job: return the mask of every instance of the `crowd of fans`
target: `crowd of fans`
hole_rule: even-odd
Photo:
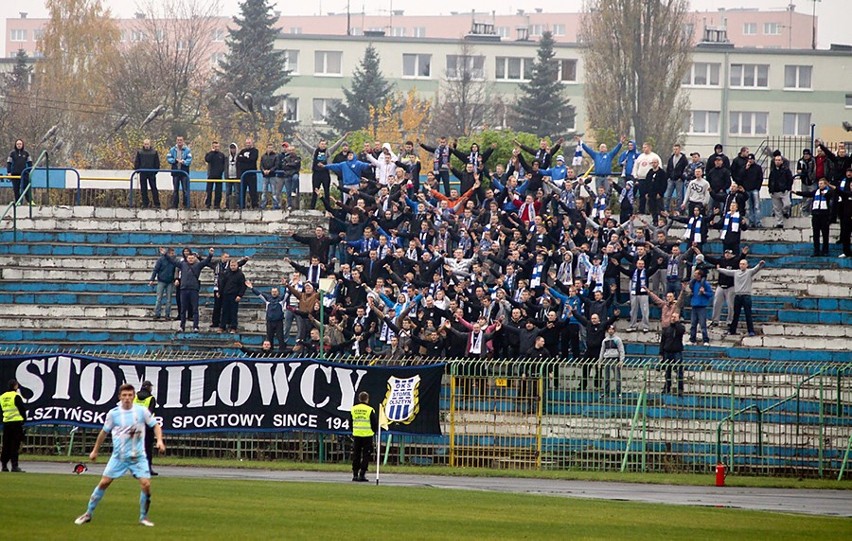
[[[220,331],[236,332],[239,302],[250,292],[266,305],[267,336],[259,355],[293,352],[303,355],[332,354],[471,358],[493,357],[564,357],[606,360],[604,368],[624,359],[624,346],[613,325],[623,312],[628,317],[627,332],[652,332],[649,303],[661,307],[660,356],[668,362],[667,390],[671,389],[671,368],[680,365],[686,330],[679,314],[686,301],[690,307],[689,342],[709,346],[708,326],[719,325],[723,306],[728,305],[727,333],[737,334],[740,311],[745,312],[747,334],[754,335],[751,310],[751,280],[764,264],[749,267],[740,234],[747,228],[761,228],[760,193],[765,174],[746,147],[730,160],[719,144],[705,163],[696,151],[686,156],[677,144],[665,161],[648,145],[623,140],[612,150],[601,144],[596,151],[576,139],[569,164],[561,151],[563,139],[552,147],[542,138],[538,148],[516,146],[508,163],[491,164],[492,147],[483,151],[475,144],[463,151],[443,137],[433,146],[408,141],[397,153],[388,145],[366,145],[360,156],[340,140],[341,152],[332,157],[324,140],[317,146],[312,163],[315,205],[323,204],[330,224],[309,234],[287,232],[308,248],[309,259],[302,263],[287,260],[295,270],[273,289],[257,290],[240,270],[246,261],[223,258],[215,264],[216,301],[212,325]],[[768,176],[775,226],[782,226],[790,214],[794,176],[800,178],[803,209],[813,218],[815,231],[840,216],[844,254],[849,256],[849,222],[852,218],[852,168],[843,148],[835,156],[819,142],[817,160],[806,151],[792,170],[788,160],[776,152]],[[185,295],[183,276],[205,262],[181,261],[165,253],[151,277],[165,303],[173,277],[163,267],[179,268],[183,321],[197,315],[197,293]],[[703,252],[711,231],[717,230],[723,252],[712,256]],[[417,145],[433,154],[432,163],[420,163]],[[594,166],[579,172],[585,150]],[[720,268],[715,284],[708,281],[708,270]],[[814,255],[827,255],[827,245],[817,249],[816,235]],[[197,272],[188,279],[190,289],[196,288]],[[450,174],[458,178],[458,189],[450,187]],[[339,179],[332,190],[330,172]],[[616,162],[623,173],[612,174]],[[154,317],[162,315],[160,300]],[[295,322],[296,339],[289,339]],[[590,378],[586,367],[583,388]],[[428,171],[421,185],[421,169]]]

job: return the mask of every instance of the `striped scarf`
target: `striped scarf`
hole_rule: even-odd
[[[828,202],[826,196],[828,193],[828,188],[824,189],[817,189],[814,193],[814,199],[812,209],[815,211],[821,211],[828,210]]]
[[[693,216],[689,220],[686,231],[683,238],[699,244],[703,242],[702,233],[702,222],[703,218],[700,216],[697,217]]]
[[[739,212],[733,212],[735,213],[727,212],[724,218],[723,228],[721,232],[720,238],[724,240],[728,232],[734,233],[738,233],[740,230],[740,216]]]
[[[595,200],[592,211],[592,218],[603,218],[605,209],[607,208],[607,199],[606,195],[598,195]]]

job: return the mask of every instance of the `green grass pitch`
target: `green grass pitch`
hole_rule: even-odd
[[[99,477],[92,475],[6,474],[0,476],[0,527],[4,540],[46,540],[157,539],[162,540],[221,539],[229,541],[248,539],[372,540],[382,538],[424,540],[481,539],[561,539],[725,539],[729,540],[846,539],[852,531],[849,519],[790,515],[729,509],[658,505],[421,487],[413,488],[351,483],[343,472],[340,484],[174,478],[154,478],[150,519],[157,524],[153,529],[137,525],[139,484],[128,476],[114,482],[99,506],[91,524],[76,526],[72,521],[83,512],[90,494]]]

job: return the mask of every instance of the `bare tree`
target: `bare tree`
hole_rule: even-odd
[[[689,0],[590,0],[582,29],[581,38],[587,45],[584,53],[586,77],[585,93],[589,122],[594,130],[609,130],[623,134],[630,133],[636,138],[667,144],[675,142],[680,134],[689,108],[688,96],[681,88],[681,81],[691,65],[691,36],[684,28],[689,16]]]
[[[213,36],[220,10],[220,0],[142,0],[138,7],[143,16],[126,36],[133,45],[123,50],[116,70],[118,74],[114,81],[112,92],[117,96],[121,114],[127,114],[138,123],[157,105],[163,105],[167,112],[164,118],[175,134],[183,133],[202,116],[209,93],[208,89],[213,71]]]
[[[450,133],[467,136],[489,124],[490,100],[488,88],[485,81],[485,57],[478,54],[473,45],[461,40],[457,55],[449,55],[447,68],[436,98],[436,113],[433,118],[432,132],[437,135]]]

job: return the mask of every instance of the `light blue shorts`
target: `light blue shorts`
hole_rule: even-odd
[[[134,459],[123,460],[112,456],[107,464],[102,476],[114,479],[121,477],[129,470],[135,479],[151,477],[146,457],[142,456]]]

